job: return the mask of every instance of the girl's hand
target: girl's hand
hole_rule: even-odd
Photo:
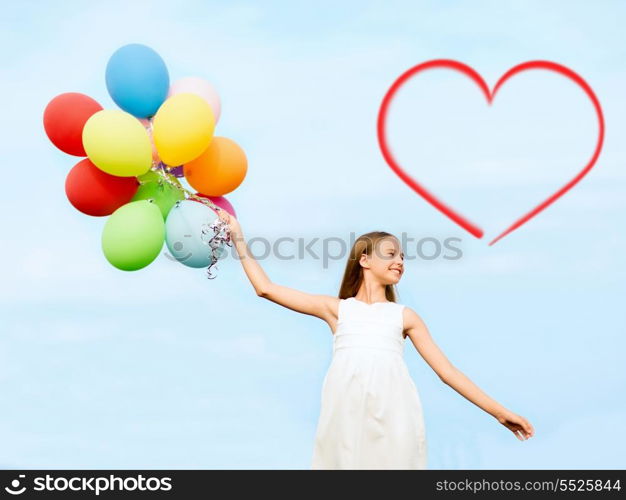
[[[219,211],[219,217],[223,220],[228,223],[231,235],[231,241],[237,235],[241,235],[241,228],[239,223],[237,219],[226,211],[224,208]]]
[[[533,436],[534,434],[534,428],[525,418],[507,410],[502,413],[503,414],[498,415],[497,420],[503,425],[512,431],[519,440],[523,441]]]

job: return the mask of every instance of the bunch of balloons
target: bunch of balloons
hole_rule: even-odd
[[[102,250],[107,260],[118,269],[132,271],[146,267],[159,255],[165,241],[172,258],[189,267],[206,267],[210,278],[212,268],[223,253],[225,245],[231,245],[228,226],[219,216],[220,209],[237,216],[232,206],[224,196],[237,188],[243,181],[247,172],[247,158],[240,146],[229,138],[213,136],[221,111],[220,98],[213,86],[201,78],[187,77],[170,84],[169,74],[163,59],[152,49],[140,43],[120,47],[111,57],[106,68],[106,86],[111,97],[120,109],[105,109],[91,97],[80,93],[64,93],[53,98],[45,108],[43,120],[46,134],[54,145],[65,153],[84,158],[71,169],[66,178],[65,189],[68,200],[78,211],[91,216],[108,216],[102,235]],[[197,192],[192,192],[182,185],[181,177]]]

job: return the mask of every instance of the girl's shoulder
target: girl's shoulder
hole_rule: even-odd
[[[407,307],[409,307],[404,304],[399,302],[397,302],[389,301],[389,305],[390,304],[394,307],[402,309]]]

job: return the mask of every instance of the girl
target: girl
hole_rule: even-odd
[[[353,244],[345,270],[338,297],[307,293],[273,283],[249,251],[239,222],[224,210],[220,210],[220,217],[228,223],[231,237],[246,274],[258,295],[295,311],[320,318],[328,324],[333,335],[333,358],[323,383],[320,414],[316,432],[312,462],[312,469],[426,469],[427,453],[424,422],[420,397],[403,358],[404,342],[408,336],[416,349],[443,382],[489,414],[523,441],[534,435],[534,428],[525,418],[512,412],[487,395],[452,364],[434,342],[424,322],[412,309],[396,302],[395,285],[399,282],[404,271],[404,254],[397,238],[389,233],[377,231],[362,235]]]

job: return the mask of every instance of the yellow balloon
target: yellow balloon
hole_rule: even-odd
[[[212,139],[215,125],[214,115],[209,104],[201,97],[195,94],[187,93],[181,93],[168,98],[160,107],[153,119],[153,137],[157,151],[162,162],[170,166],[177,166],[188,162],[200,156],[209,145]]]
[[[145,128],[135,117],[121,110],[101,110],[90,117],[83,128],[82,139],[84,148],[91,162],[103,171],[112,175],[126,177],[142,175],[150,169],[152,162],[152,152],[150,139]]]

